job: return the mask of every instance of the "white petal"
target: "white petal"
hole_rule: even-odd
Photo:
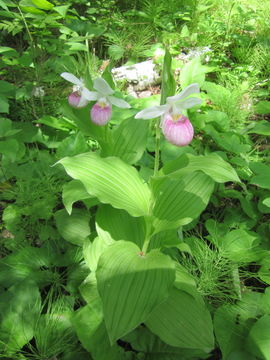
[[[112,96],[108,96],[108,98],[111,103],[112,104],[120,108],[129,108],[131,107],[127,102],[123,100]]]
[[[77,103],[77,108],[81,108],[85,107],[88,103],[88,101],[85,97],[81,96],[78,105]]]
[[[96,101],[98,98],[98,93],[96,92],[90,91],[86,88],[83,88],[81,92],[81,96],[88,100],[89,101]]]
[[[103,95],[110,95],[114,93],[114,92],[106,81],[102,78],[98,78],[94,80],[94,86],[93,86],[97,91]]]
[[[156,106],[148,108],[145,109],[136,114],[135,118],[138,119],[152,119],[160,116],[164,114],[168,109],[168,105],[163,105],[159,106]]]
[[[65,72],[60,75],[60,76],[64,78],[66,80],[72,83],[72,84],[80,86],[80,87],[84,85],[83,84],[82,81],[72,74],[70,73]]]
[[[178,108],[184,109],[188,109],[196,105],[198,105],[202,103],[202,100],[199,98],[192,97],[184,100],[180,100],[179,102],[174,103],[174,105]]]
[[[195,83],[188,86],[182,91],[178,94],[174,96],[170,97],[167,98],[167,102],[170,103],[172,103],[185,98],[191,95],[192,94],[198,93],[200,92],[199,88],[199,84]]]

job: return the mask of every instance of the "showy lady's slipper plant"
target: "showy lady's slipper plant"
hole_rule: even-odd
[[[81,108],[87,105],[91,101],[97,101],[95,105],[91,108],[91,120],[97,125],[102,126],[107,124],[111,118],[112,114],[112,104],[120,108],[130,108],[130,106],[127,102],[112,95],[114,94],[114,91],[109,85],[103,78],[98,78],[94,80],[93,87],[96,91],[89,91],[85,86],[82,80],[78,79],[77,77],[72,74],[66,72],[61,74],[64,79],[74,84],[73,91],[70,95],[68,99],[70,105],[77,108]]]
[[[185,110],[197,105],[201,104],[202,100],[196,97],[189,97],[190,95],[199,93],[199,85],[195,83],[185,88],[184,90],[175,96],[167,97],[165,105],[156,106],[145,109],[136,114],[135,119],[151,119],[156,117],[161,116],[161,120],[160,125],[163,133],[166,139],[171,143],[177,146],[186,146],[192,141],[194,133],[193,127],[191,123],[187,117],[182,114]]]
[[[80,287],[81,294],[88,304],[74,314],[73,323],[83,344],[82,327],[89,330],[89,347],[94,360],[102,358],[125,360],[126,356],[118,346],[119,339],[133,338],[135,329],[139,337],[154,336],[167,345],[167,349],[179,350],[179,356],[189,350],[189,355],[198,354],[198,358],[206,358],[206,354],[212,351],[215,341],[211,314],[196,286],[195,281],[181,263],[181,254],[176,249],[183,243],[189,246],[189,236],[178,239],[184,225],[196,226],[199,218],[209,202],[215,187],[215,182],[240,181],[233,168],[216,154],[199,155],[184,153],[167,162],[159,143],[161,130],[169,141],[179,146],[187,145],[193,137],[193,128],[184,111],[202,102],[198,97],[199,84],[192,84],[175,97],[175,82],[171,68],[171,57],[167,49],[164,58],[161,92],[161,105],[143,110],[136,115],[137,119],[147,119],[156,118],[154,169],[147,167],[149,152],[147,148],[148,124],[128,116],[123,118],[118,125],[107,129],[89,127],[88,135],[99,143],[99,148],[73,156],[67,156],[59,161],[73,180],[63,189],[63,197],[73,203],[82,199],[96,199],[86,208],[74,209],[65,201],[66,209],[70,215],[63,209],[58,211],[58,226],[63,228],[69,242],[80,246],[85,260],[83,265],[89,268],[90,273]],[[92,117],[99,125],[106,122],[111,113],[111,105],[129,108],[127,103],[112,96],[113,91],[103,79],[96,79],[93,84],[97,92],[86,90],[82,84],[78,96],[82,96],[88,101],[98,101],[91,110]],[[83,111],[74,111],[74,117],[78,116],[78,128],[82,123]],[[66,221],[74,227],[74,239],[66,229]],[[87,119],[80,130],[87,130]],[[97,319],[96,309],[100,313]],[[96,320],[92,326],[93,316]]]

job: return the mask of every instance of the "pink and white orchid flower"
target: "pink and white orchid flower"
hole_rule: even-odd
[[[68,100],[69,104],[73,107],[78,108],[82,108],[86,106],[89,102],[90,91],[86,88],[84,84],[82,79],[78,79],[77,77],[70,73],[65,72],[60,75],[64,78],[64,79],[73,84],[73,90],[71,94],[69,95]]]
[[[199,85],[195,83],[185,88],[184,90],[175,96],[167,97],[165,105],[156,106],[145,109],[136,114],[135,119],[150,119],[161,116],[161,122],[160,126],[165,137],[169,142],[177,146],[186,146],[192,141],[194,133],[193,127],[191,123],[187,117],[182,114],[185,110],[197,105],[201,104],[202,100],[196,97],[190,97],[190,95],[199,93]]]
[[[130,105],[125,101],[116,97],[112,96],[115,92],[103,78],[98,78],[93,81],[93,86],[96,91],[89,91],[84,85],[82,81],[77,78],[73,75],[68,73],[62,73],[61,76],[78,87],[76,90],[76,96],[80,97],[77,107],[82,107],[82,104],[86,103],[84,106],[90,101],[97,101],[95,105],[91,108],[91,118],[93,122],[97,125],[101,126],[107,124],[110,119],[112,115],[112,104],[120,108],[130,108]],[[69,96],[71,96],[75,93],[73,93]],[[70,98],[69,101],[70,104]]]

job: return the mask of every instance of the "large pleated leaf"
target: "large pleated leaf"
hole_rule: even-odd
[[[249,333],[248,342],[247,341],[248,348],[252,353],[260,358],[267,360],[270,360],[270,315],[266,314],[268,315],[264,315],[259,319],[256,322],[252,327]]]
[[[216,339],[222,353],[222,358],[228,359],[230,354],[238,350],[243,349],[245,337],[243,336],[245,331],[244,329],[245,325],[239,320],[240,312],[238,307],[233,305],[225,304],[216,310],[214,317],[214,328]]]
[[[73,244],[82,246],[84,241],[86,237],[90,235],[90,230],[89,223],[90,217],[89,213],[85,210],[81,209],[75,209],[71,215],[68,214],[65,209],[63,209],[56,212],[55,215],[56,225],[59,232],[63,238]]]
[[[55,258],[58,254],[43,247],[36,247],[26,246],[0,259],[0,285],[6,288],[17,283],[21,283],[26,280],[34,281],[39,284],[48,283],[51,275],[49,268],[54,262]],[[44,271],[44,268],[49,269]]]
[[[71,157],[66,157],[58,162],[64,166],[67,173],[73,178],[81,181],[89,194],[98,198],[103,203],[108,203],[117,208],[126,210],[133,216],[142,216],[148,213],[150,198],[150,191],[147,184],[144,184],[136,169],[115,157],[101,158],[96,153],[86,153]]]
[[[184,154],[177,159],[167,163],[163,168],[162,171],[163,174],[171,174],[169,175],[178,178],[190,172],[200,170],[217,182],[222,183],[230,181],[241,182],[236,172],[232,166],[218,155],[213,153],[205,156],[195,156],[191,154]]]
[[[94,360],[125,360],[125,355],[124,350],[116,345],[111,346],[106,330],[103,319],[102,310],[100,306],[100,302],[97,298],[94,301],[75,312],[72,318],[72,323],[75,329],[79,339],[85,349],[90,352]]]
[[[147,319],[152,310],[168,297],[168,293],[174,282],[175,274],[174,263],[169,257],[161,253],[156,249],[144,255],[136,245],[130,242],[118,241],[112,245],[101,255],[98,266],[97,273],[97,278],[98,290],[102,299],[105,322],[111,343],[125,335]]]
[[[176,85],[171,67],[172,59],[172,58],[168,50],[166,49],[163,62],[162,77],[161,95],[161,99],[160,104],[162,105],[166,103],[166,98],[175,94]]]
[[[154,223],[157,232],[165,229],[176,228],[181,225],[187,224],[200,215],[207,205],[214,187],[214,181],[208,176],[201,172],[196,171],[188,174],[179,179],[168,177],[169,176],[158,178],[153,181],[153,190],[155,197],[155,204],[153,210],[153,215],[155,216]]]
[[[92,242],[88,239],[86,239],[83,245],[83,252],[86,263],[92,272],[95,272],[97,268],[98,261],[101,255],[109,245],[111,245],[114,241],[115,240],[100,237],[96,237]]]
[[[15,353],[19,350],[32,339],[40,310],[40,293],[37,285],[31,282],[25,281],[11,287],[1,295],[0,306],[0,353],[7,356],[7,358],[13,358],[11,354]]]
[[[145,326],[140,326],[132,332],[124,337],[122,340],[130,344],[133,349],[141,353],[144,353],[147,360],[189,360],[200,359],[200,360],[208,358],[208,355],[203,352],[199,350],[193,349],[187,349],[176,347],[172,347],[165,343],[158,337],[154,334]]]
[[[240,229],[236,229],[228,232],[219,242],[219,245],[222,250],[224,255],[234,262],[243,263],[254,262],[258,260],[262,257],[263,253],[263,249],[259,248],[259,239],[256,233],[250,231],[248,232],[244,230]]]
[[[104,205],[99,207],[96,218],[96,227],[99,237],[107,241],[113,241],[122,240],[134,242],[136,244],[141,248],[145,237],[145,223],[143,217],[133,217],[129,215],[126,211],[114,208],[109,205]]]
[[[146,322],[147,327],[155,334],[159,336],[163,341],[170,345],[182,348],[203,350],[206,353],[210,352],[214,345],[213,327],[211,317],[209,312],[205,305],[186,292],[173,288],[168,299],[157,307],[150,315]]]
[[[87,106],[83,108],[77,109],[73,108],[67,103],[63,104],[62,105],[62,110],[64,114],[68,119],[73,120],[76,125],[82,132],[84,134],[91,137],[93,139],[100,141],[102,141],[104,138],[106,130],[106,127],[102,126],[98,126],[93,123],[90,119],[90,106]]]
[[[77,201],[87,199],[91,197],[87,191],[86,190],[83,184],[78,180],[73,180],[69,182],[65,184],[64,183],[62,196],[63,200],[63,203],[69,215],[71,214],[72,210],[73,203]]]
[[[124,161],[128,163],[133,164],[137,162],[141,158],[146,147],[149,123],[133,117],[123,121],[111,134],[110,141],[102,146],[102,154],[105,154],[107,156],[115,156],[119,157]]]
[[[36,5],[39,8],[43,10],[48,10],[52,9],[54,5],[46,0],[31,0],[35,6]]]
[[[255,174],[251,179],[250,183],[255,185],[261,188],[268,189],[269,191],[270,187],[270,170],[268,165],[258,162],[257,163],[255,162],[256,163],[251,163],[250,167],[251,169]]]

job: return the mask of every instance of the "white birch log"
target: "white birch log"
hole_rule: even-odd
[[[134,91],[141,91],[146,89],[150,86],[157,85],[160,81],[160,75],[156,69],[156,66],[151,59],[143,62],[132,65],[126,66],[120,66],[122,67],[112,69],[112,75],[116,81],[126,81],[128,86],[131,85]]]

